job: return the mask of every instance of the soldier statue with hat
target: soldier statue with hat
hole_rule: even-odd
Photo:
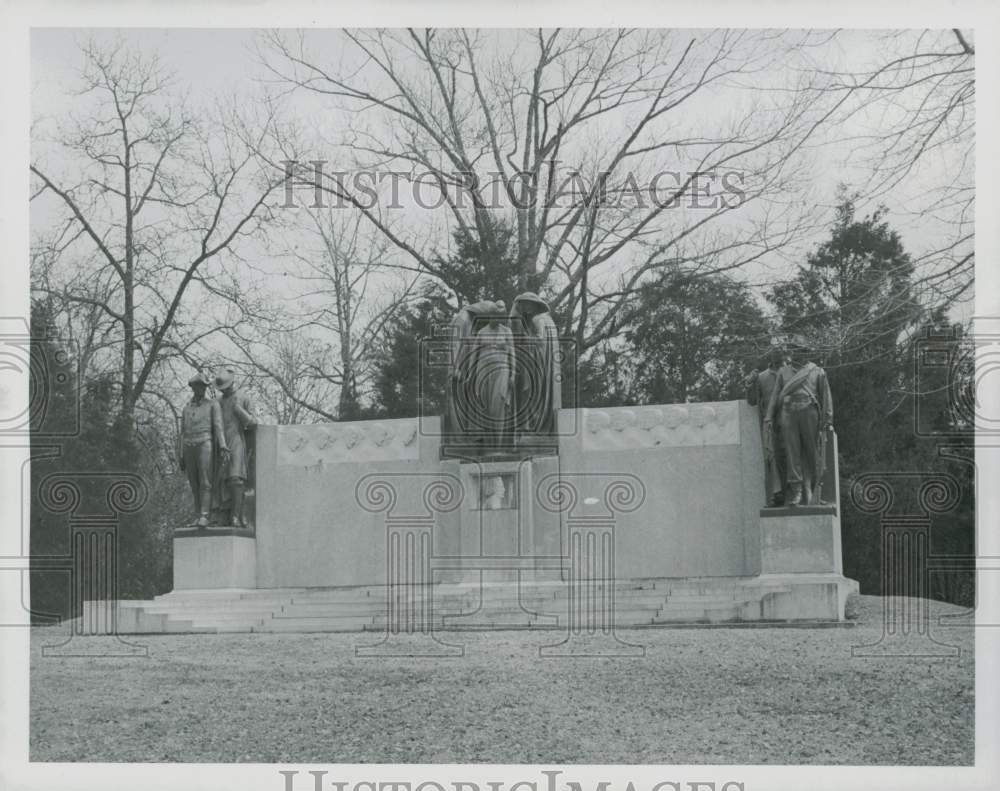
[[[206,374],[199,372],[192,377],[188,383],[193,393],[192,399],[183,407],[181,421],[179,464],[182,472],[186,472],[193,495],[197,527],[206,527],[209,523],[209,516],[212,505],[212,483],[216,464],[228,456],[229,450],[223,424],[222,412],[218,401],[206,398],[206,391],[211,381]]]
[[[827,438],[833,427],[833,404],[826,373],[823,368],[806,359],[807,352],[804,339],[796,339],[790,346],[791,362],[780,368],[772,388],[765,419],[765,431],[771,434],[776,423],[780,429],[786,465],[787,487],[786,504],[791,506],[820,504],[820,485],[823,477]]]
[[[748,404],[758,406],[760,429],[764,453],[765,471],[765,486],[766,504],[770,506],[779,506],[784,504],[785,490],[785,455],[780,432],[780,424],[772,426],[768,424],[769,430],[765,430],[768,407],[780,371],[783,366],[790,364],[791,360],[784,348],[779,343],[771,346],[762,370],[755,369],[744,379]]]
[[[238,527],[245,527],[244,512],[244,503],[246,484],[249,477],[249,445],[247,435],[257,424],[249,399],[235,388],[235,377],[232,370],[225,369],[215,377],[215,386],[220,392],[217,401],[220,410],[226,445],[228,449],[219,468],[215,481],[215,502],[218,512],[217,519],[220,523]]]

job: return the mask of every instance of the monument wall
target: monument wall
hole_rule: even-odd
[[[386,581],[386,514],[364,510],[358,501],[357,486],[365,476],[391,477],[398,502],[420,502],[426,484],[441,474],[438,438],[419,433],[417,418],[314,425],[260,426],[257,431],[257,519],[257,588],[368,585]]]
[[[616,574],[622,578],[756,575],[760,570],[759,510],[764,504],[764,472],[757,409],[742,401],[579,410],[580,430],[560,440],[560,463],[563,474],[571,477],[573,472],[634,474],[643,484],[645,501],[637,510],[617,515],[615,533]]]
[[[434,554],[476,554],[488,544],[489,523],[500,518],[523,519],[524,508],[478,516],[481,521],[468,537],[470,501],[431,512],[424,507],[425,487],[438,480],[455,483],[466,499],[475,496],[455,461],[441,462],[438,419],[426,418],[296,426],[259,426],[256,439],[256,491],[257,588],[367,585],[384,583],[387,575],[387,517],[432,519]],[[641,480],[645,500],[636,511],[615,515],[615,568],[619,578],[755,575],[760,571],[759,509],[764,505],[762,451],[756,409],[741,401],[711,403],[560,411],[559,428],[574,427],[559,439],[559,459],[537,460],[533,487],[555,468],[586,499],[592,482],[620,473]],[[359,481],[390,480],[393,500],[383,511],[360,502]],[[534,538],[523,545],[560,543],[558,528],[545,527],[555,516],[531,507]]]

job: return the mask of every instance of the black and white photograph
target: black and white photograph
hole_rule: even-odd
[[[656,4],[367,5],[19,3],[4,6],[4,284],[0,309],[0,787],[398,791],[755,791],[774,788],[997,788],[1000,518],[993,486],[1000,471],[1000,274],[997,270],[998,11],[973,0],[948,4]]]

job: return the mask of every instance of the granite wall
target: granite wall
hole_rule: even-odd
[[[645,499],[640,507],[617,515],[615,536],[616,572],[619,578],[755,575],[760,569],[759,509],[765,504],[761,438],[756,408],[742,401],[578,410],[579,430],[560,439],[560,465],[564,476],[571,481],[574,472],[631,475],[641,480]]]
[[[440,461],[439,422],[426,418],[296,426],[259,426],[257,433],[257,588],[363,585],[387,580],[386,534],[390,524],[432,527],[433,546],[415,548],[416,556],[465,554],[474,545],[469,534],[470,505],[467,476],[455,471],[456,463]],[[765,502],[761,444],[756,408],[735,402],[560,411],[559,460],[540,461],[532,479],[536,484],[554,470],[579,491],[581,504],[597,502],[590,488],[605,486],[618,475],[641,482],[643,502],[637,507],[615,516],[615,565],[618,578],[756,575],[760,570],[758,511]],[[543,526],[534,503],[535,541],[550,555],[564,531]],[[470,517],[496,521],[505,512]],[[521,508],[507,511],[510,515],[530,513]]]
[[[386,577],[386,515],[421,517],[425,487],[442,478],[437,430],[419,432],[417,418],[316,425],[260,426],[257,430],[257,588],[364,585],[383,582]],[[390,494],[371,485],[382,479],[391,480],[393,501],[381,512],[379,498]],[[437,429],[424,419],[424,429]]]

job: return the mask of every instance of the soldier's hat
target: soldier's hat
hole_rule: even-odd
[[[229,369],[223,369],[216,375],[215,380],[216,386],[223,390],[229,387],[235,381],[235,377],[233,371]]]
[[[522,306],[530,304],[534,309],[533,313],[546,312],[550,311],[549,305],[537,294],[533,292],[526,292],[517,296],[514,301],[514,308],[518,309],[519,305]]]
[[[198,384],[201,384],[207,387],[211,384],[211,380],[208,375],[202,372],[198,372],[188,380],[188,384],[191,388]]]

